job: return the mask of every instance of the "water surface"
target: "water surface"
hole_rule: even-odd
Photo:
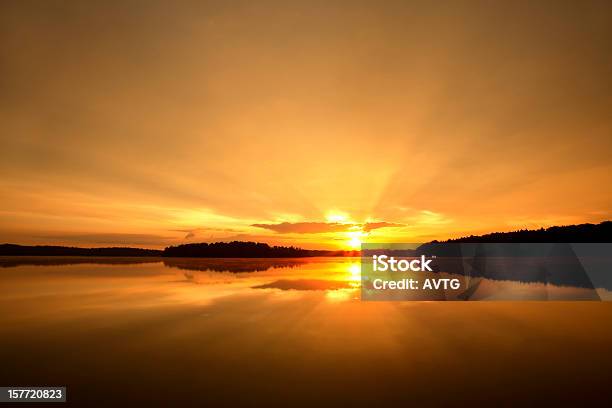
[[[269,405],[298,406],[463,405],[480,402],[489,405],[515,405],[533,401],[590,403],[607,395],[612,367],[612,302],[360,302],[358,259],[338,258],[253,260],[241,259],[156,259],[4,258],[0,260],[0,348],[2,385],[68,385],[68,398],[74,406],[104,406],[115,405],[170,406]]]

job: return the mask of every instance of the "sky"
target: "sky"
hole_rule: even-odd
[[[612,9],[607,1],[514,1],[510,2],[450,1],[101,1],[8,1],[0,5],[0,242],[88,246],[135,246],[156,248],[190,242],[247,240],[312,248],[352,248],[364,242],[422,242],[483,233],[601,221],[612,218]]]

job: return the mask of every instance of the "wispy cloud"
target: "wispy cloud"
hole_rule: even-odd
[[[74,234],[70,233],[60,234],[48,234],[32,237],[36,239],[43,239],[48,242],[53,243],[71,243],[76,242],[81,244],[92,245],[153,245],[155,246],[173,241],[172,237],[150,234],[111,233],[106,233]]]
[[[189,229],[174,229],[169,231],[175,232],[179,232],[187,234],[182,238],[186,240],[200,237],[206,233],[211,234],[209,233],[224,232],[222,233],[230,232],[234,233],[235,232],[239,232],[235,229],[229,228],[193,228]]]
[[[382,228],[397,227],[403,227],[406,225],[402,224],[389,222],[383,222],[385,221],[381,222],[371,222],[363,224],[362,228],[364,232],[368,232],[373,230],[376,229]]]

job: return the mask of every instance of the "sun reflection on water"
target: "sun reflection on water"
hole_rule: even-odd
[[[348,266],[349,276],[349,280],[354,281],[360,281],[361,279],[361,269],[359,263],[353,263]]]

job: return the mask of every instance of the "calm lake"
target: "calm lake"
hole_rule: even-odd
[[[66,385],[69,402],[75,406],[241,406],[382,406],[467,405],[471,403],[522,406],[534,400],[551,403],[591,403],[608,396],[612,370],[612,302],[361,302],[359,258],[255,259],[157,259],[26,258],[0,257],[0,386]]]

